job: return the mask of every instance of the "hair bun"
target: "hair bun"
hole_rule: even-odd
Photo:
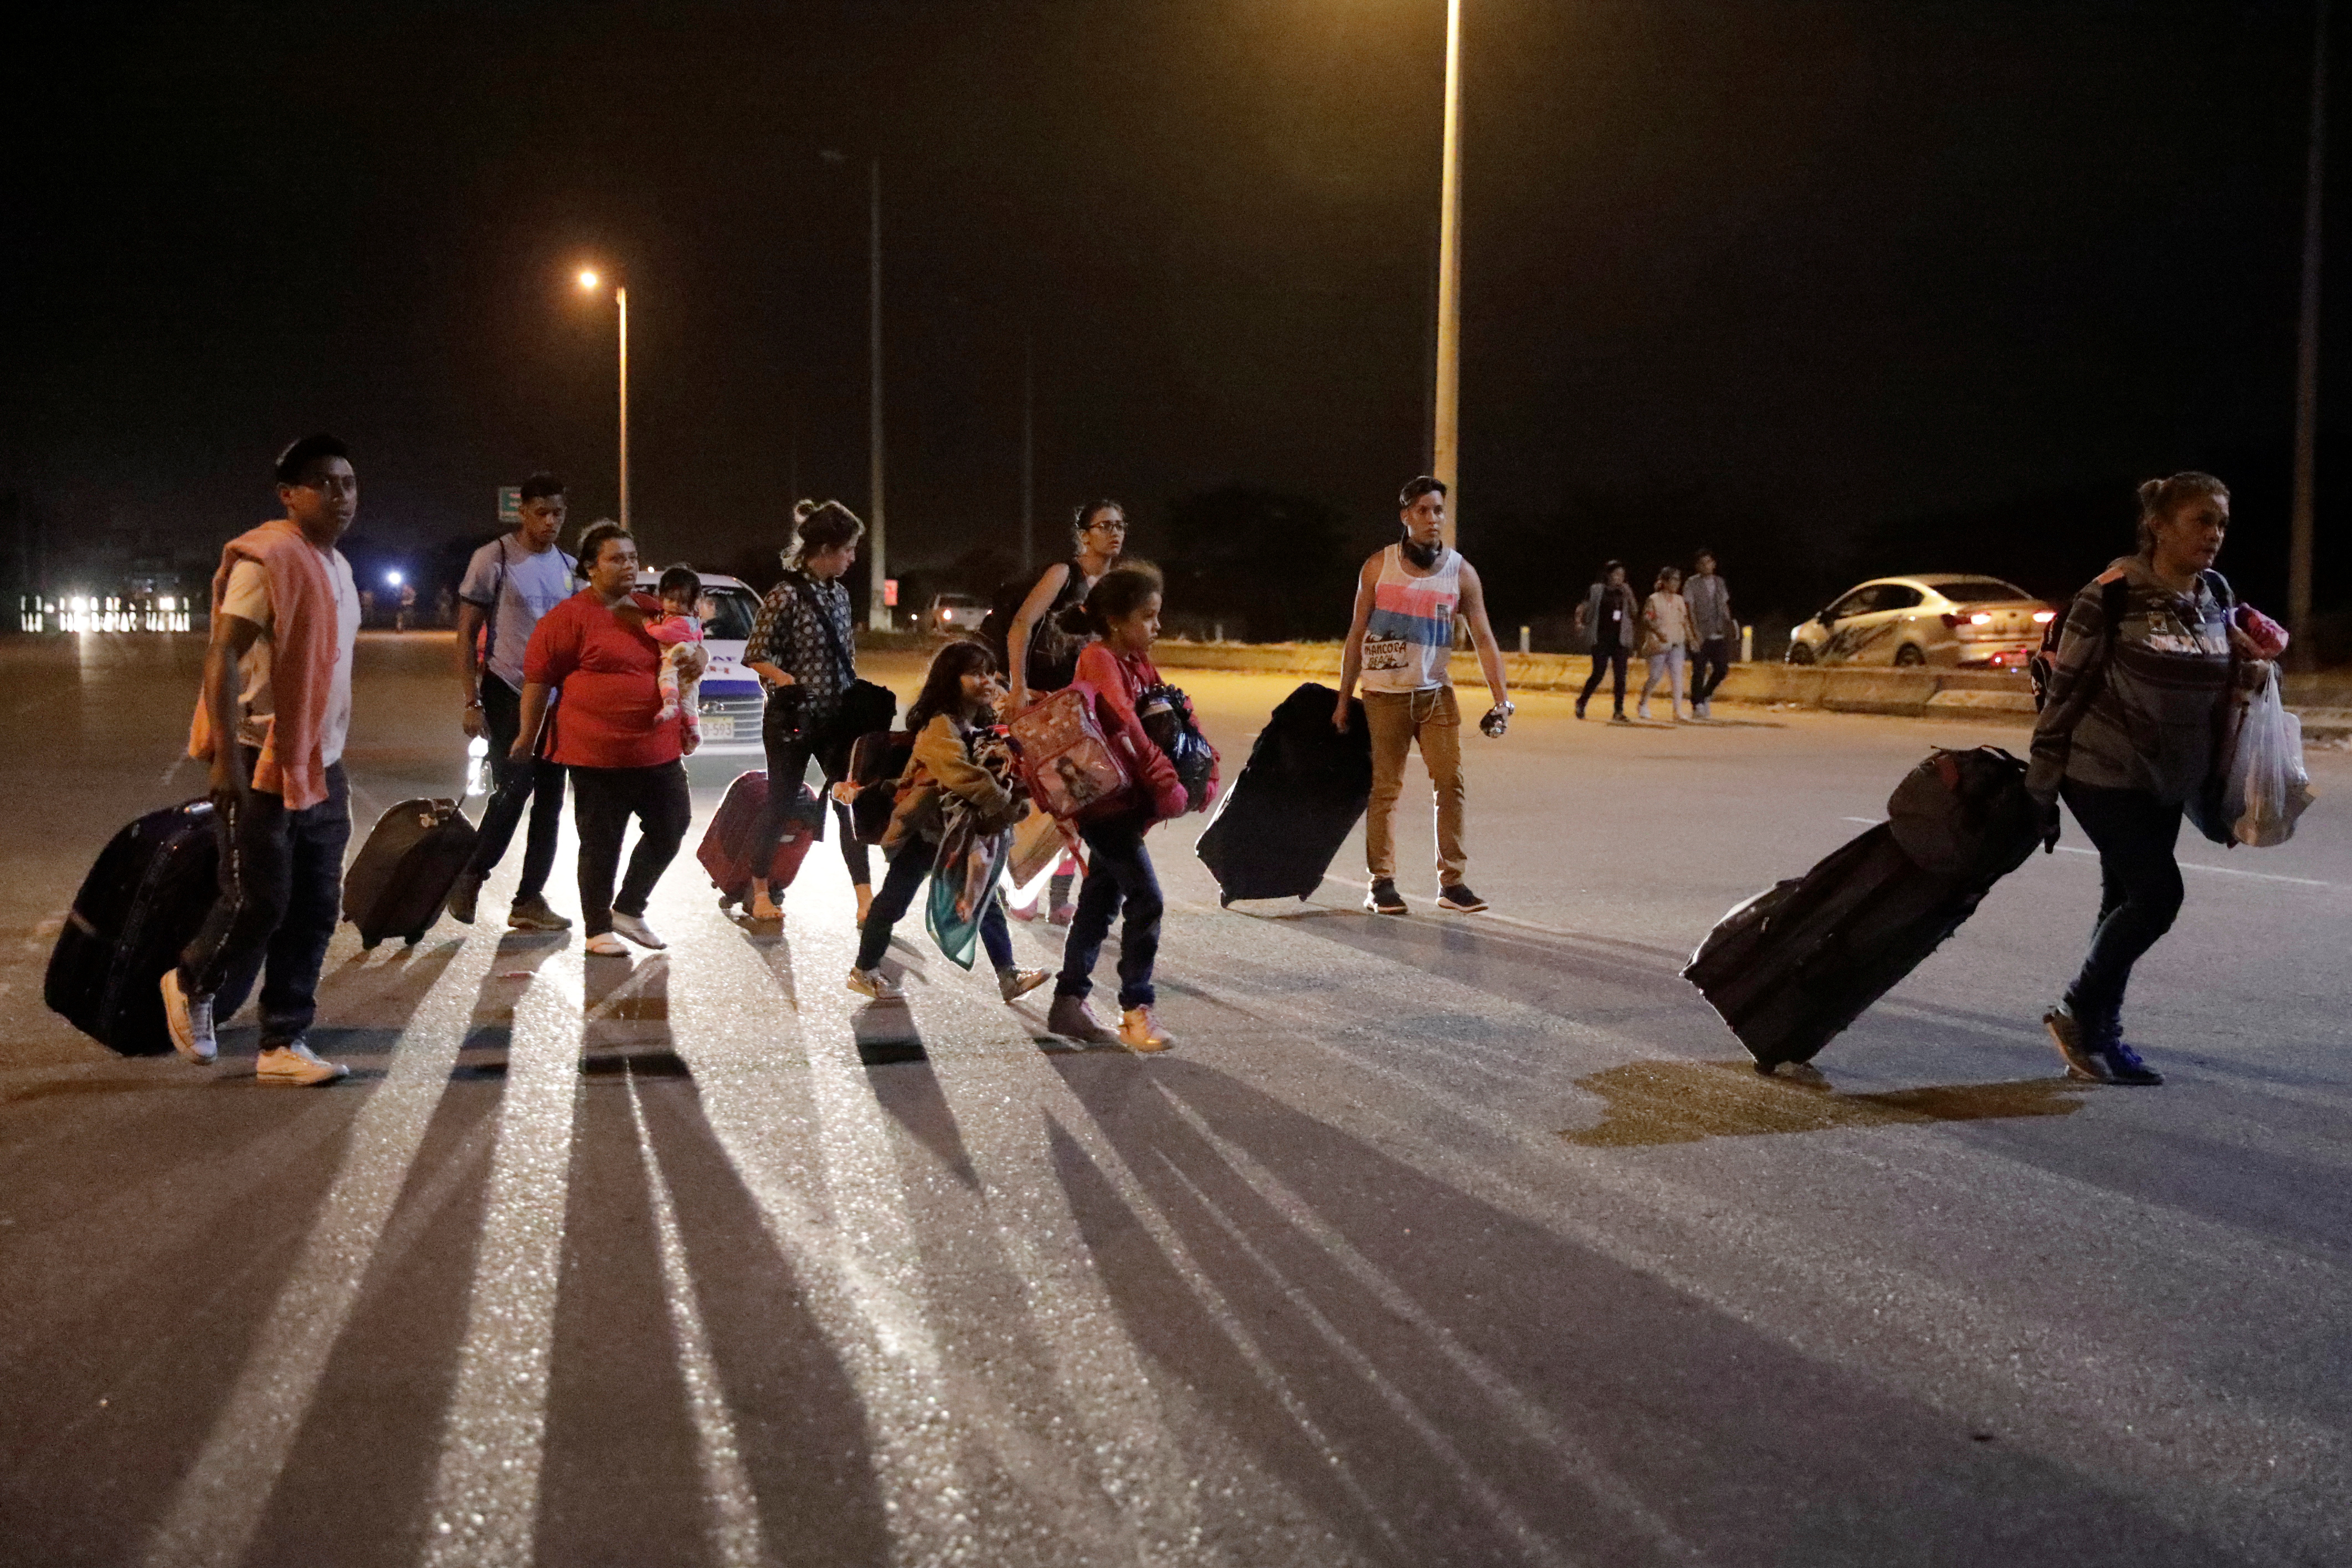
[[[2137,488],[2137,497],[2144,510],[2152,510],[2165,486],[2165,481],[2158,479],[2150,479],[2142,483]]]

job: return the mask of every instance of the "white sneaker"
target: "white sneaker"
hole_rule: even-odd
[[[262,1051],[257,1060],[256,1075],[258,1082],[296,1086],[316,1086],[337,1081],[348,1075],[349,1067],[320,1059],[304,1042],[299,1040],[290,1046]]]
[[[856,993],[877,999],[893,999],[904,995],[901,987],[894,980],[878,969],[862,969],[853,967],[849,972],[845,982],[847,988]]]
[[[217,1048],[213,1014],[213,998],[190,996],[184,991],[175,965],[162,977],[161,988],[168,1029],[175,1049],[188,1061],[206,1065],[216,1059]]]
[[[616,936],[609,931],[588,937],[583,945],[583,951],[591,955],[611,956],[627,956],[631,949]]]
[[[615,912],[612,916],[612,928],[614,932],[642,947],[654,950],[663,950],[667,945],[642,917]]]

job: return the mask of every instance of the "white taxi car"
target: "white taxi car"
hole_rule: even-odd
[[[1792,631],[1785,659],[1791,664],[1854,664],[2023,669],[2058,609],[2004,580],[1979,575],[1939,573],[1874,579],[1855,587]]]
[[[760,595],[740,580],[728,576],[699,573],[703,592],[698,606],[709,663],[699,686],[699,717],[703,741],[701,751],[761,751],[761,723],[764,699],[758,677],[742,665],[742,656],[760,603]],[[641,571],[636,584],[637,591],[657,597],[658,572]]]

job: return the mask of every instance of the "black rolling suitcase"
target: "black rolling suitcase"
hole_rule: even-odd
[[[1299,686],[1276,707],[1239,774],[1219,801],[1196,849],[1220,886],[1223,905],[1236,900],[1291,896],[1305,899],[1317,890],[1332,860],[1367,807],[1371,779],[1370,745],[1362,703],[1352,701],[1350,727],[1342,735],[1330,722],[1338,693],[1331,688],[1312,682]]]
[[[46,1005],[109,1049],[128,1055],[168,1053],[172,1049],[160,995],[160,981],[201,926],[217,894],[217,851],[211,803],[202,799],[142,817],[111,839],[85,879],[60,931],[45,976]],[[256,977],[257,963],[233,976],[215,998],[215,1018],[225,1022],[242,1005]]]
[[[388,936],[398,936],[413,946],[437,921],[456,881],[472,858],[478,834],[453,800],[415,799],[400,802],[383,813],[343,877],[343,915],[359,928],[364,948],[373,949]]]
[[[1963,925],[1995,883],[2023,862],[2038,839],[2038,813],[2023,788],[2024,763],[1995,747],[1962,752],[1938,750],[1905,779],[1889,800],[1890,818],[1835,851],[1801,878],[1782,882],[1730,911],[1705,939],[1684,971],[1768,1073],[1784,1062],[1806,1062]]]

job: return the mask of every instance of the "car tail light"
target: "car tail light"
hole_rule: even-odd
[[[1948,628],[1957,628],[1961,622],[1962,618],[1955,612],[1945,612],[1940,617],[1943,623]]]
[[[2056,612],[2053,610],[2045,609],[2033,612],[2032,619],[2037,624],[2045,625],[2055,619]]]
[[[1968,618],[1970,624],[1975,625],[1986,625],[1990,623],[1993,619],[1991,613],[1979,612],[1969,614]]]

